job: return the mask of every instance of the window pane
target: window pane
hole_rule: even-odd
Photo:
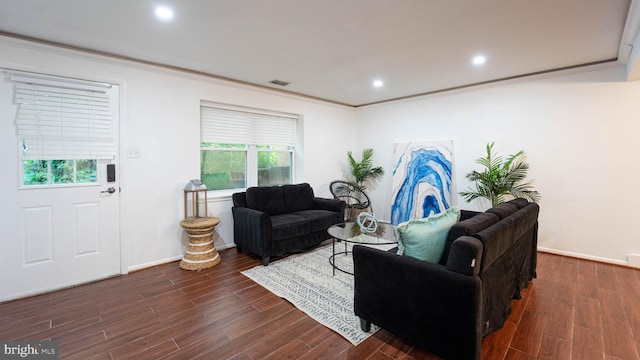
[[[77,160],[76,163],[76,183],[92,183],[97,181],[97,160]]]
[[[201,152],[201,181],[206,185],[208,190],[218,190],[240,188],[246,187],[246,161],[247,155],[246,151],[203,150]]]
[[[258,151],[258,186],[269,186],[287,184],[291,184],[291,175],[292,153],[287,151],[283,152],[273,151]]]
[[[47,161],[43,160],[24,160],[23,163],[23,185],[40,185],[47,184],[48,178],[48,172]]]
[[[73,183],[74,181],[73,160],[51,160],[51,176],[52,184],[62,184]]]

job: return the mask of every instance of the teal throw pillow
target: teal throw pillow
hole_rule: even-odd
[[[442,255],[448,233],[451,227],[459,221],[460,215],[460,210],[455,205],[444,212],[432,215],[423,219],[412,220],[399,224],[396,229],[398,234],[398,254],[409,256],[432,263],[438,263]]]

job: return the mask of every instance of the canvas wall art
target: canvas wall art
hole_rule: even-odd
[[[394,145],[394,158],[392,178],[392,184],[391,223],[395,225],[405,221],[427,217],[432,213],[436,214],[444,211],[450,207],[454,189],[453,178],[453,140],[439,141],[399,143]]]

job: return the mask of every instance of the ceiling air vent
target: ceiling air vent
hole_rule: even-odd
[[[268,83],[281,86],[286,86],[290,84],[290,82],[283,81],[275,79],[268,82]]]

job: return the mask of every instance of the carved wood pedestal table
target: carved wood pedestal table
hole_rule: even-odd
[[[180,263],[180,268],[187,270],[199,270],[212,267],[220,263],[220,256],[214,246],[212,237],[215,226],[221,221],[216,217],[205,217],[191,220],[180,221],[180,226],[185,229],[189,237],[188,246],[185,254]]]

